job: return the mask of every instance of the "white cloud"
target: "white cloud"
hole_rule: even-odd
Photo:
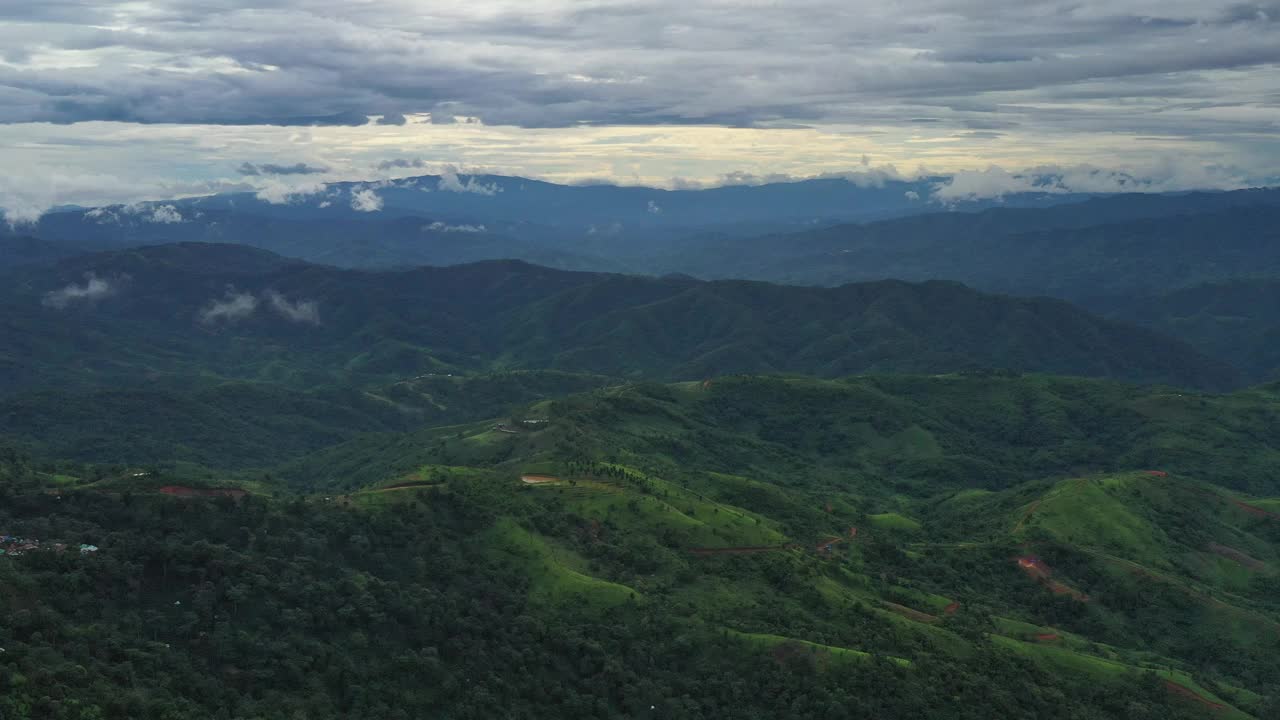
[[[918,192],[911,190],[913,191],[907,191],[903,194],[908,200],[913,201],[917,201],[921,198]]]
[[[468,177],[466,181],[461,181],[455,169],[447,168],[442,172],[437,185],[438,190],[445,192],[469,193],[488,196],[492,196],[502,192],[502,188],[496,183],[485,184],[475,176]]]
[[[0,207],[6,222],[12,230],[16,230],[23,226],[30,226],[36,224],[47,210],[49,206],[43,203],[35,202],[29,199],[13,197],[5,201],[5,205]]]
[[[95,217],[101,222],[119,222],[119,212],[134,214],[142,208],[150,208],[149,200],[169,200],[225,192],[241,192],[251,188],[246,184],[214,177],[194,180],[162,179],[149,169],[136,175],[128,171],[122,159],[110,154],[103,159],[108,172],[76,171],[68,166],[52,169],[49,162],[35,159],[24,141],[18,140],[16,150],[5,149],[5,163],[0,166],[0,206],[8,223],[14,225],[35,223],[47,212],[60,205],[76,205],[84,207],[108,207],[116,217],[105,214]],[[133,155],[145,155],[148,143],[145,139],[136,140]],[[94,156],[91,149],[74,154],[75,161]],[[2,132],[8,137],[18,137],[15,126],[5,126]],[[76,133],[74,128],[63,128],[56,131]],[[77,147],[75,141],[68,137],[69,147]],[[38,148],[43,144],[38,141],[34,144]]]
[[[124,281],[123,277],[112,280],[100,278],[91,273],[85,276],[85,281],[83,285],[72,283],[62,288],[46,293],[43,298],[42,302],[45,306],[57,309],[64,309],[70,305],[84,302],[89,303],[111,296],[117,292]]]
[[[436,221],[423,227],[424,231],[438,232],[443,233],[482,233],[487,231],[486,225],[472,225],[468,224],[452,225],[440,221]]]
[[[647,212],[655,215],[662,214],[663,210],[654,200],[648,201]]]
[[[1091,165],[1060,166],[1044,165],[1020,171],[1013,171],[994,165],[982,170],[962,170],[933,185],[933,201],[942,203],[1002,198],[1008,195],[1029,192],[1060,194],[1068,193],[1101,194],[1127,192],[1168,192],[1211,189],[1228,190],[1248,187],[1254,184],[1248,174],[1238,168],[1188,159],[1166,158],[1151,165],[1124,170],[1099,168]]]
[[[161,224],[173,224],[185,222],[180,212],[172,205],[163,205],[155,208],[148,218],[150,222]]]
[[[324,192],[327,186],[323,182],[313,181],[293,182],[276,178],[271,178],[264,182],[256,194],[257,199],[274,205],[291,204],[299,202],[307,198]]]
[[[1004,4],[981,0],[926,0],[898,5],[858,0],[804,0],[798,4],[641,0],[436,3],[303,0],[136,1],[46,0],[0,3],[0,122],[6,122],[3,173],[25,186],[0,196],[8,222],[28,222],[52,205],[121,203],[178,196],[158,185],[220,176],[247,160],[255,192],[263,175],[330,169],[356,178],[363,169],[414,171],[440,159],[562,179],[604,175],[616,182],[661,184],[678,171],[703,184],[737,168],[759,177],[777,173],[806,177],[887,160],[951,169],[1086,163],[1130,165],[1160,153],[1248,167],[1255,182],[1280,168],[1275,70],[1280,57],[1280,29],[1274,0],[1089,0]],[[44,183],[45,167],[65,176],[120,174],[92,188]],[[494,186],[455,178],[441,181],[452,191],[487,194]],[[284,203],[297,194],[267,187],[263,195]],[[404,125],[369,124],[370,115]]]
[[[89,210],[84,215],[83,220],[93,220],[98,224],[102,225],[111,224],[119,224],[121,219],[119,211],[123,208],[117,206],[104,206]]]
[[[200,311],[200,320],[205,323],[212,323],[220,321],[231,323],[250,317],[256,312],[260,301],[251,293],[228,290],[226,297],[221,300],[212,300]]]
[[[317,325],[321,324],[319,312],[319,303],[314,300],[310,300],[291,302],[283,295],[275,291],[267,291],[264,296],[273,310],[286,319],[293,322]]]
[[[1059,185],[1049,185],[1039,184],[1039,179],[1031,174],[1011,172],[1003,168],[992,166],[984,170],[961,171],[956,173],[949,179],[935,184],[933,195],[935,201],[944,202],[967,201],[983,199],[998,199],[1007,195],[1025,192],[1045,192],[1060,193],[1068,191]]]
[[[101,225],[113,224],[118,225],[131,218],[135,221],[158,224],[178,224],[187,220],[176,207],[168,204],[162,205],[156,205],[145,203],[134,203],[130,204],[98,207],[85,212],[83,219],[87,221],[91,220]],[[195,213],[196,218],[201,214]]]
[[[368,188],[352,191],[351,206],[353,210],[368,213],[382,211],[384,204],[382,197],[373,190]]]
[[[826,175],[823,177],[840,177],[860,188],[883,188],[886,183],[901,181],[908,179],[892,164],[867,169]],[[862,167],[869,167],[868,158],[864,155],[861,161]]]

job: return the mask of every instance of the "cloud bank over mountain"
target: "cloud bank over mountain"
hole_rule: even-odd
[[[0,176],[0,203],[11,222],[37,216],[43,205],[86,201],[87,192],[58,178],[100,178],[96,202],[173,198],[188,188],[242,184],[283,199],[292,194],[280,180],[375,179],[437,170],[452,163],[568,182],[594,176],[631,184],[705,183],[722,176],[818,175],[871,163],[917,174],[1001,168],[1012,175],[1037,166],[1101,166],[1159,189],[1158,165],[1181,162],[1177,175],[1207,187],[1274,181],[1280,134],[1280,6],[1272,1],[1053,0],[1015,5],[978,0],[918,0],[905,4],[811,0],[779,4],[657,0],[486,0],[458,3],[220,0],[151,0],[129,3],[54,0],[0,5],[0,133],[11,140]],[[483,194],[490,188],[442,182],[440,190]],[[995,178],[969,175],[955,191]]]

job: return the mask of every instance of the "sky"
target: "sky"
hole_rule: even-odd
[[[1057,172],[1096,192],[1138,178],[1144,190],[1280,184],[1280,0],[1233,2],[1174,0],[987,0],[473,0],[467,3],[426,0],[0,0],[0,206],[9,216],[33,217],[57,204],[101,204],[239,190],[275,191],[341,179],[371,180],[458,169],[572,182],[600,181],[682,187],[872,171],[897,175],[950,174],[978,192],[1006,192],[1027,181],[1026,170]]]

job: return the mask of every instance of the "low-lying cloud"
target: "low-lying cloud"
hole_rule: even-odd
[[[179,224],[188,220],[177,207],[171,204],[136,203],[132,204],[100,207],[89,210],[83,216],[86,221],[90,220],[100,225],[118,225],[135,222],[158,224]]]
[[[46,293],[42,300],[43,305],[56,309],[64,309],[75,304],[92,303],[110,296],[116,294],[126,278],[105,279],[90,273],[85,275],[85,280],[84,284],[71,283],[61,288]]]
[[[109,223],[123,221],[128,214],[130,221],[151,221],[159,199],[168,202],[181,198],[229,192],[253,191],[252,187],[243,182],[216,178],[197,180],[170,181],[148,174],[143,177],[129,177],[113,159],[111,173],[72,172],[53,170],[43,165],[25,166],[21,164],[0,165],[0,208],[7,223],[15,229],[36,224],[47,213],[58,206],[69,205],[99,208],[100,212],[92,218]],[[146,155],[147,142],[143,140],[136,142],[137,155]],[[172,215],[162,212],[157,220],[172,219]],[[131,217],[140,213],[150,217]]]
[[[22,227],[35,225],[49,208],[46,204],[29,201],[23,198],[14,197],[7,200],[5,206],[0,209],[0,213],[11,230],[17,230]]]
[[[277,179],[271,179],[259,189],[256,195],[257,199],[275,205],[293,204],[325,191],[327,187],[323,182],[289,182]]]
[[[153,223],[164,224],[174,224],[184,222],[184,218],[180,212],[172,205],[162,205],[154,208],[148,217],[148,220]]]
[[[354,211],[370,213],[381,211],[384,206],[384,202],[381,196],[371,189],[366,188],[352,191],[351,206]]]
[[[487,231],[486,226],[482,224],[478,225],[467,224],[453,225],[440,221],[436,221],[423,227],[424,231],[444,233],[482,233]]]
[[[1165,160],[1149,167],[1129,170],[1107,169],[1087,165],[1065,166],[1041,166],[1015,172],[995,165],[982,170],[961,170],[933,184],[931,200],[945,204],[965,201],[998,199],[1020,193],[1079,194],[1107,194],[1131,192],[1153,193],[1211,189],[1230,190],[1252,186],[1248,174],[1234,167],[1207,165],[1193,161]]]
[[[268,309],[280,317],[291,322],[315,325],[321,325],[318,301],[312,300],[291,301],[276,290],[267,290],[258,295],[245,291],[238,291],[233,288],[228,290],[224,298],[212,300],[201,310],[199,315],[201,322],[208,324],[220,322],[233,323],[252,317],[262,308]]]
[[[495,183],[484,183],[475,176],[470,176],[462,180],[455,170],[447,169],[442,172],[436,188],[443,192],[466,193],[488,196],[493,196],[503,191],[502,187]]]
[[[320,325],[319,304],[316,300],[307,300],[291,301],[278,292],[273,290],[265,292],[264,296],[272,309],[282,317],[293,322],[316,325]]]
[[[203,323],[210,324],[218,322],[234,323],[252,316],[258,310],[259,300],[251,293],[228,290],[225,299],[210,301],[200,312],[200,318]]]

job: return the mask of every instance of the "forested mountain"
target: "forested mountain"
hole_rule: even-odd
[[[938,372],[985,367],[1110,377],[1202,387],[1225,387],[1235,381],[1233,370],[1176,342],[1137,328],[1100,319],[1060,301],[984,295],[953,283],[912,284],[893,281],[829,288],[786,287],[745,281],[702,282],[681,277],[659,278],[563,272],[509,261],[381,273],[308,265],[245,247],[184,244],[77,257],[45,270],[27,272],[0,294],[0,320],[9,343],[0,353],[3,392],[126,384],[184,388],[225,378],[267,380],[305,388],[327,383],[388,382],[420,374],[526,369],[552,369],[654,379],[691,379],[736,372],[788,372],[835,376],[867,371]]]
[[[13,235],[0,232],[0,273],[24,266],[46,264],[84,253],[83,249],[67,244],[54,242],[25,235]]]
[[[55,717],[207,717],[415,717],[695,717],[896,718],[1266,718],[1275,713],[1280,610],[1275,590],[1280,551],[1274,437],[1280,417],[1273,387],[1219,397],[1088,380],[985,375],[885,376],[838,381],[745,377],[681,384],[619,386],[535,403],[500,420],[360,438],[262,475],[40,461],[8,449],[0,457],[0,524],[33,547],[0,559],[9,622],[2,626],[5,713]]]
[[[951,209],[974,210],[995,206],[1040,207],[1078,200],[1086,196],[1044,192],[1017,193],[997,199],[935,199],[948,178],[934,177],[905,181],[870,172],[864,176],[676,190],[608,185],[562,185],[517,177],[446,174],[368,183],[311,184],[273,193],[234,193],[169,201],[50,212],[24,231],[44,239],[96,250],[190,241],[244,244],[311,261],[348,267],[382,268],[456,264],[488,259],[518,259],[568,269],[619,271],[663,271],[665,259],[678,249],[769,232],[787,232],[851,221],[869,221]]]
[[[1280,720],[1280,223],[1279,124],[1280,2],[937,2],[389,1],[0,0],[0,720]]]
[[[599,718],[793,717],[1146,719],[1271,718],[1280,710],[1280,451],[1280,395],[1274,385],[1209,395],[1269,373],[1270,283],[1241,281],[1181,290],[1126,279],[1142,262],[1172,285],[1269,270],[1266,204],[1224,212],[1235,194],[1184,197],[1190,216],[1171,218],[1167,199],[1076,209],[941,215],[859,226],[866,259],[893,245],[903,268],[941,267],[994,287],[1020,287],[1052,274],[1045,291],[1084,298],[1097,315],[1061,300],[987,294],[951,281],[880,280],[829,287],[566,271],[509,260],[400,270],[354,270],[318,265],[241,244],[172,243],[87,254],[48,240],[9,241],[0,290],[0,606],[0,716],[48,718]],[[1214,245],[1201,236],[1226,217],[1246,231]],[[971,253],[991,253],[1004,264],[982,271]],[[963,228],[952,248],[936,240],[945,227]],[[348,235],[356,220],[334,218],[333,236]],[[830,252],[848,228],[818,236]]]
[[[855,281],[949,279],[989,290],[1080,299],[1103,293],[1156,290],[1242,275],[1265,276],[1275,271],[1272,247],[1280,190],[1267,189],[1158,195],[1126,194],[1096,197],[1048,193],[1015,194],[996,200],[959,200],[934,196],[944,179],[859,184],[842,179],[676,191],[606,186],[563,186],[516,178],[487,176],[425,177],[383,184],[339,183],[302,195],[267,201],[246,193],[54,213],[24,231],[62,249],[98,250],[192,241],[242,244],[313,262],[345,267],[390,268],[469,263],[489,259],[517,259],[562,269],[663,274],[677,272],[708,278],[747,278],[803,284],[840,285]],[[0,251],[11,242],[0,225]]]
[[[464,264],[493,259],[514,259],[566,270],[662,274],[831,286],[878,280],[953,280],[982,290],[1084,301],[1123,294],[1160,293],[1197,284],[1280,275],[1276,228],[1280,226],[1280,189],[1170,194],[1125,194],[1095,197],[1046,193],[1013,195],[997,201],[952,201],[933,196],[943,179],[861,185],[843,179],[677,191],[601,186],[572,187],[497,176],[428,176],[379,185],[339,183],[303,195],[270,201],[244,194],[51,213],[24,231],[40,239],[0,234],[0,267],[52,262],[76,253],[186,242],[245,245],[328,266],[380,269]]]
[[[0,296],[6,387],[0,410],[0,581],[5,587],[0,712],[19,717],[418,717],[705,717],[851,717],[1264,718],[1276,711],[1278,501],[1280,398],[1271,386],[1219,396],[1186,389],[1019,373],[1028,370],[1216,387],[1236,381],[1232,371],[1159,334],[1102,319],[1061,301],[987,295],[954,283],[885,281],[829,288],[569,272],[509,261],[378,273],[314,265],[245,246],[186,243],[82,255],[10,272]],[[732,375],[757,371],[834,375],[889,372],[846,380]]]
[[[688,272],[709,277],[752,277],[781,282],[830,285],[886,278],[917,281],[938,278],[958,281],[989,291],[1053,296],[1076,300],[1121,293],[1156,292],[1213,281],[1280,276],[1280,190],[1254,190],[1184,197],[1100,198],[1077,204],[1034,210],[997,209],[976,213],[935,214],[862,225],[843,225],[795,234],[768,236],[693,251],[678,264]]]
[[[1256,279],[1217,282],[1159,293],[1093,298],[1087,305],[1101,314],[1148,327],[1171,337],[1182,339],[1203,352],[1230,363],[1255,383],[1280,378],[1280,279]]]

